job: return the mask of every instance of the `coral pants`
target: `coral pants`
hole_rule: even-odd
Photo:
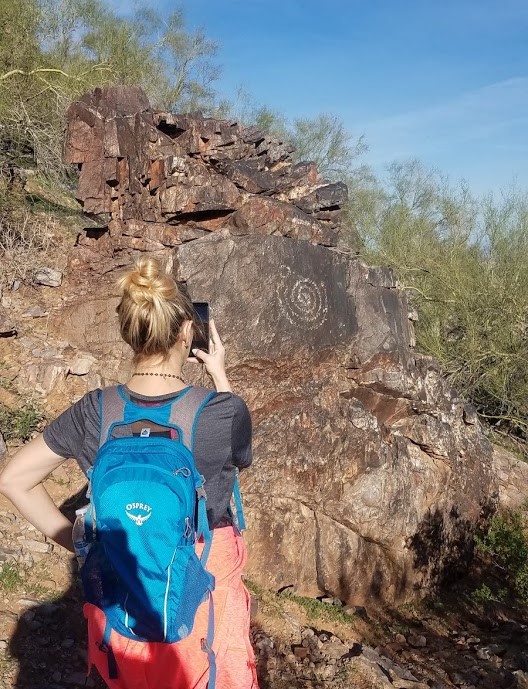
[[[88,656],[89,670],[94,664],[110,689],[206,689],[209,677],[208,655],[201,649],[201,639],[206,637],[209,612],[209,602],[205,602],[198,609],[193,630],[189,636],[175,644],[145,643],[126,638],[112,630],[110,642],[118,668],[118,679],[109,679],[108,674],[108,656],[97,647],[103,636],[105,622],[103,613],[90,603],[84,606],[84,613],[88,623]],[[240,576],[247,558],[244,540],[232,526],[214,529],[207,569],[215,576],[216,585],[213,594],[215,629],[213,648],[216,656],[217,672],[216,689],[258,689],[253,651],[250,643],[249,632],[250,598]],[[199,556],[204,545],[198,543],[197,552]]]

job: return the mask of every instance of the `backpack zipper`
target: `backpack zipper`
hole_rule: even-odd
[[[170,587],[171,575],[172,565],[174,561],[177,550],[175,549],[170,563],[168,568],[167,579],[164,601],[164,641],[166,640],[167,636],[168,617],[167,613],[167,609],[168,599]]]
[[[142,464],[124,464],[119,467],[112,469],[104,474],[102,478],[106,478],[116,471],[121,471],[124,469],[136,469],[139,467],[158,472],[168,475],[174,478],[180,475],[186,479],[192,477],[192,472],[186,467],[182,467],[176,470],[172,471],[154,465]],[[189,473],[185,473],[186,470]]]

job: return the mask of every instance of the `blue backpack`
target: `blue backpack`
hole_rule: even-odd
[[[100,394],[101,435],[100,445],[90,477],[90,506],[85,519],[86,534],[93,543],[80,573],[86,601],[98,607],[106,615],[106,628],[98,647],[108,654],[109,676],[117,679],[118,669],[110,644],[111,629],[135,641],[176,643],[192,631],[196,611],[202,602],[209,599],[209,618],[207,638],[202,640],[202,647],[209,657],[209,689],[214,689],[216,668],[212,645],[214,633],[214,620],[211,594],[215,586],[214,577],[205,569],[211,545],[211,536],[207,519],[204,479],[196,469],[192,453],[196,423],[203,408],[216,393],[204,388],[189,387],[173,401],[155,406],[141,406],[130,401],[120,386],[105,388]],[[203,554],[199,559],[195,552],[195,541],[200,538],[204,540]],[[240,496],[236,482],[235,496],[238,510]]]

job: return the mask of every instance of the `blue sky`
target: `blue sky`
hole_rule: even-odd
[[[508,187],[515,181],[520,188],[528,189],[528,0],[319,0],[184,0],[182,4],[189,26],[202,26],[209,37],[220,43],[219,59],[223,69],[218,89],[229,97],[242,85],[258,103],[265,104],[292,118],[326,112],[338,115],[353,135],[364,134],[370,150],[365,158],[379,173],[393,159],[416,157],[448,174],[454,180],[465,178],[476,193]],[[175,3],[161,0],[161,7],[171,8]]]

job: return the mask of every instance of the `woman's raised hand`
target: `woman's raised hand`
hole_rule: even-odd
[[[230,392],[231,390],[225,371],[225,349],[217,330],[213,318],[209,322],[209,352],[197,349],[192,350],[193,357],[189,358],[189,362],[198,362],[203,364],[207,372],[211,377],[218,392]]]

